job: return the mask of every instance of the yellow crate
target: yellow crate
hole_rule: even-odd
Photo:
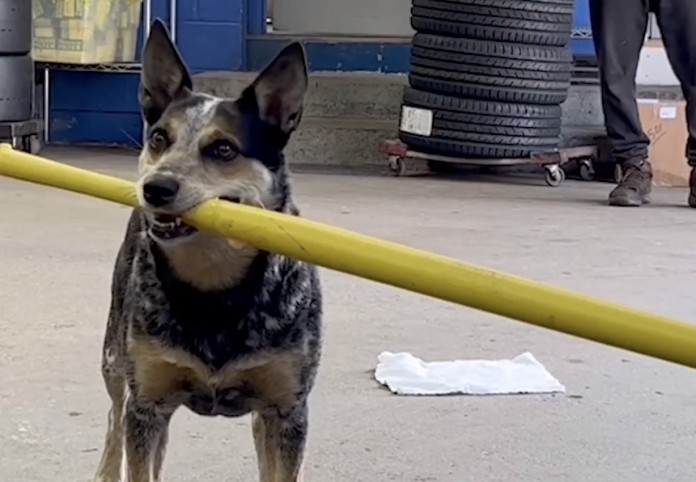
[[[138,39],[137,30],[135,31],[129,28],[124,29],[119,29],[119,33],[117,43],[117,62],[129,62],[131,58],[133,58]]]
[[[78,64],[103,64],[119,62],[133,62],[135,58],[141,14],[143,0],[32,0],[34,9],[34,39],[33,56],[35,61]]]

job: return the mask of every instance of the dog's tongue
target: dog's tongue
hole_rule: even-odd
[[[238,250],[244,248],[245,246],[245,244],[239,241],[232,239],[228,239],[228,242],[231,247]]]

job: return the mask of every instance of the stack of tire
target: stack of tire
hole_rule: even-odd
[[[0,5],[0,122],[13,122],[31,120],[33,115],[34,65],[31,55],[33,33],[32,26],[32,0],[1,0]]]
[[[532,152],[552,149],[558,146],[561,130],[561,104],[568,96],[573,58],[568,48],[573,20],[574,0],[413,0],[411,24],[417,32],[413,38],[409,82],[403,97],[400,139],[414,150],[466,158],[517,158],[529,156]]]

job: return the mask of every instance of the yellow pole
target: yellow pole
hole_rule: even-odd
[[[201,230],[238,240],[266,251],[277,253],[328,268],[557,331],[691,367],[696,369],[696,327],[688,324],[594,299],[513,276],[459,262],[455,260],[295,217],[221,201],[208,201],[185,215],[185,221]],[[131,206],[138,206],[133,183],[123,180],[68,166],[12,150],[8,145],[0,146],[0,175],[71,191]]]

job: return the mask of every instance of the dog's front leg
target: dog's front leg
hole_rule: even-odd
[[[159,482],[161,477],[162,460],[166,447],[168,428],[171,413],[165,409],[148,400],[129,397],[126,403],[125,420],[125,447],[128,482]]]
[[[307,435],[308,416],[306,403],[302,403],[287,410],[270,410],[254,415],[253,424],[253,430],[259,465],[260,482],[300,482],[302,478],[302,466]]]
[[[114,374],[105,369],[104,373],[107,389],[112,401],[112,406],[109,412],[109,424],[102,456],[94,482],[121,482],[122,478],[121,472],[123,463],[123,444],[124,430],[123,426],[124,418],[124,408],[126,396],[126,383],[124,377],[119,374]]]

